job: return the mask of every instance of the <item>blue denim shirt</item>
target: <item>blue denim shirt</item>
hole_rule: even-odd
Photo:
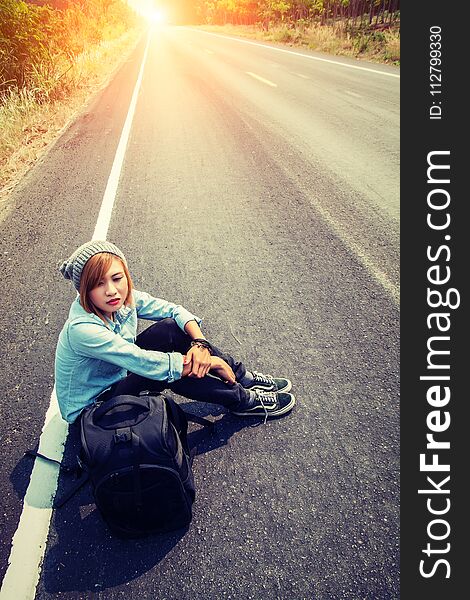
[[[74,422],[84,408],[95,401],[98,395],[126,376],[128,371],[152,379],[172,382],[182,377],[183,359],[182,354],[175,352],[168,353],[144,350],[135,345],[138,318],[156,321],[169,317],[174,319],[182,331],[189,320],[196,320],[199,324],[201,320],[182,307],[133,289],[134,306],[122,307],[116,312],[114,321],[108,320],[106,325],[97,315],[86,312],[79,302],[79,297],[73,302],[69,312],[69,316],[59,336],[55,360],[55,378],[57,398],[62,417],[70,423]]]

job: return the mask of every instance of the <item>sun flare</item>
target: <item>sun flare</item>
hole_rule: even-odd
[[[151,23],[157,25],[164,25],[168,23],[168,15],[164,8],[160,6],[155,6],[154,0],[129,0],[129,3],[135,11],[146,19]]]
[[[153,10],[147,18],[152,22],[159,25],[163,25],[167,23],[168,21],[167,15],[163,9],[155,9],[157,10]]]

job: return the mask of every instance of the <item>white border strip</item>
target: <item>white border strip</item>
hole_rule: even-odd
[[[347,68],[355,69],[387,76],[396,78],[400,78],[399,74],[392,73],[375,69],[360,66],[329,59],[327,59],[311,55],[307,55],[302,53],[284,49],[269,45],[224,35],[206,31],[201,29],[196,29],[188,27],[183,27],[185,29],[210,35],[217,37],[264,48],[305,58],[328,63]]]
[[[107,235],[109,225],[118,185],[124,159],[135,111],[138,96],[141,85],[145,65],[151,36],[151,30],[149,30],[147,42],[140,70],[123,128],[103,198],[100,210],[92,239],[105,240]]]
[[[0,592],[0,600],[34,600],[40,575],[42,561],[44,557],[52,512],[52,506],[57,489],[59,466],[41,459],[36,459],[33,468],[18,527],[13,537],[9,563]],[[151,38],[152,31],[149,30],[147,42],[138,76],[109,177],[92,239],[106,239],[121,171],[138,97]],[[61,418],[54,386],[39,443],[39,452],[61,462],[68,431],[68,424]]]

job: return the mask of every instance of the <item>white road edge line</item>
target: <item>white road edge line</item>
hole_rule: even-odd
[[[248,72],[247,70],[246,74],[247,74],[259,81],[268,85],[272,87],[277,87],[277,84],[270,81],[252,72]]]
[[[32,471],[18,527],[13,537],[8,567],[0,591],[0,600],[34,600],[46,546],[52,512],[52,507],[58,484],[59,466],[40,459],[36,459]],[[92,239],[106,239],[109,224],[138,97],[152,33],[149,29],[147,41],[140,69],[107,184]],[[56,460],[61,461],[68,432],[68,425],[60,415],[54,386],[40,439],[38,451]]]
[[[110,220],[126,150],[141,84],[149,46],[151,38],[152,30],[149,30],[147,42],[143,57],[139,74],[137,79],[125,122],[123,128],[103,198],[97,221],[92,239],[105,240],[107,235]]]
[[[399,74],[392,73],[375,69],[350,64],[305,54],[268,45],[247,40],[243,40],[238,38],[233,37],[188,27],[184,27],[184,29],[231,40],[237,42],[261,47],[266,49],[303,57],[309,59],[328,63],[347,68],[355,69],[387,76],[396,78],[400,78]]]

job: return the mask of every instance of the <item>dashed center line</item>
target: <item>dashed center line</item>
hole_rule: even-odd
[[[277,84],[270,81],[254,73],[250,72],[247,71],[246,73],[252,77],[272,87],[277,87]]]
[[[362,98],[363,97],[359,94],[348,90],[345,90],[345,93],[351,96],[358,98]]]
[[[309,80],[311,78],[303,74],[295,72],[290,72],[293,74],[301,78]]]

